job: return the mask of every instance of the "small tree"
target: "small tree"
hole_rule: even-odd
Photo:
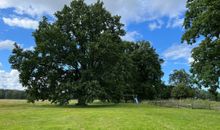
[[[190,87],[191,81],[190,75],[183,69],[179,69],[181,70],[174,70],[172,74],[169,75],[169,83],[174,86],[176,86],[180,84],[184,84],[186,86]]]
[[[186,98],[188,95],[188,91],[184,84],[179,84],[173,88],[171,94],[173,98],[181,99],[182,98]]]
[[[191,87],[191,78],[189,74],[184,71],[186,70],[182,69],[180,70],[174,70],[174,71],[171,75],[170,73],[169,81],[171,85],[175,86],[172,90],[171,94],[172,96],[173,97],[178,99],[183,98],[193,97],[194,93],[194,91]]]
[[[194,90],[190,88],[185,86],[185,84],[179,84],[173,88],[171,94],[172,97],[178,99],[186,98],[190,98],[194,96]]]

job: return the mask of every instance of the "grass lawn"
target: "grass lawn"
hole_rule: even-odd
[[[165,129],[170,130],[220,130],[220,111],[211,110],[193,109],[188,109],[180,108],[182,109],[160,107],[148,105],[147,103],[138,105],[134,104],[103,105],[91,105],[87,107],[83,108],[73,106],[69,106],[63,107],[52,105],[48,103],[44,103],[28,104],[23,100],[0,100],[0,130],[106,130],[110,129],[115,130],[161,130]]]

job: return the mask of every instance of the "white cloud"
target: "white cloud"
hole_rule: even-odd
[[[20,14],[26,14],[32,16],[41,16],[45,14],[53,15],[54,12],[61,9],[64,5],[64,4],[68,4],[70,0],[1,0],[0,5],[0,9],[13,8],[14,8],[14,12]]]
[[[186,60],[187,63],[191,63],[193,60],[191,56],[191,53],[192,49],[196,46],[192,45],[183,44],[179,44],[177,45],[173,45],[169,48],[163,53],[163,57],[167,60],[173,60],[173,61],[177,60],[182,59]]]
[[[23,49],[26,51],[26,50],[33,51],[34,50],[34,46],[31,46]]]
[[[3,71],[5,70],[0,70],[0,88],[7,89],[14,89],[23,90],[22,86],[19,82],[19,72],[16,70],[12,70],[9,72]]]
[[[139,38],[143,36],[142,35],[136,31],[131,31],[133,32],[127,32],[125,36],[122,37],[123,40],[130,41],[135,41]]]
[[[4,50],[7,49],[5,50],[10,50],[14,48],[14,45],[15,41],[9,40],[3,40],[5,41],[0,41],[0,50]]]
[[[3,17],[3,22],[8,25],[11,26],[19,27],[29,29],[36,29],[38,26],[38,21],[27,18],[16,18],[18,17],[11,18],[7,18]]]
[[[14,43],[17,43],[15,41],[9,40],[2,40],[4,41],[0,41],[0,50],[12,50],[14,47]],[[34,50],[34,46],[26,47],[27,48],[23,47],[23,44],[18,44],[18,43],[16,44],[25,50],[32,50],[30,51]]]
[[[157,19],[157,20],[163,17],[176,18],[180,16],[184,12],[186,8],[185,9],[186,0],[168,0],[164,1],[158,0],[118,0],[114,1],[110,0],[103,0],[105,4],[105,6],[111,13],[116,14],[122,16],[122,21],[127,24],[129,24],[133,22],[141,22],[153,20]],[[1,0],[0,5],[0,9],[9,8],[13,8],[15,13],[22,14],[26,14],[32,16],[36,16],[40,17],[45,14],[52,15],[58,10],[62,9],[64,5],[65,4],[69,4],[71,0],[55,0],[57,1],[51,0]],[[96,1],[97,0],[86,0],[87,3],[92,3]]]
[[[190,57],[188,59],[188,63],[190,63],[194,62],[194,58]]]
[[[183,26],[184,18],[177,18],[173,19],[170,19],[167,25],[167,28],[171,28],[182,27]]]
[[[118,14],[118,15],[122,16],[122,21],[128,24],[132,22],[141,22],[153,20],[157,19],[157,20],[163,17],[175,18],[179,16],[184,12],[186,8],[185,9],[186,0],[168,0],[164,1],[158,0],[119,0],[112,2],[112,0],[103,0],[107,9],[114,14]],[[90,2],[96,0],[86,0]]]
[[[0,69],[1,69],[3,65],[2,64],[0,61]]]
[[[158,29],[161,29],[163,25],[163,23],[160,19],[159,21],[156,21],[149,24],[148,26],[151,31]]]

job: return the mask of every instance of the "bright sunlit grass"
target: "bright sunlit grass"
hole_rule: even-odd
[[[137,105],[135,104],[92,104],[86,107],[78,107],[71,105],[63,107],[50,104],[46,102],[39,102],[35,104],[29,104],[22,100],[0,100],[0,130],[67,130],[107,130],[109,129],[116,130],[120,129],[125,130],[161,130],[165,129],[170,130],[220,130],[220,111],[209,110],[195,109],[186,109],[168,108],[162,107],[152,106],[146,103]]]

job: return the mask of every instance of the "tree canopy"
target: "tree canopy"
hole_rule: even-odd
[[[188,0],[187,3],[187,11],[185,15],[184,26],[185,28],[185,32],[182,37],[182,41],[186,41],[188,44],[192,44],[202,40],[199,45],[192,50],[192,57],[194,60],[191,65],[191,71],[196,82],[199,86],[203,86],[209,88],[210,92],[217,96],[217,92],[216,91],[218,87],[219,89],[220,79],[220,43],[220,38],[219,40],[220,32],[220,0]]]
[[[182,98],[186,98],[193,97],[194,95],[194,89],[193,91],[191,84],[192,86],[191,76],[183,69],[179,69],[181,70],[174,70],[172,74],[170,74],[169,79],[169,83],[173,86],[174,86],[171,92],[171,96],[174,98],[180,99]]]
[[[211,43],[210,44],[210,40],[205,40],[199,45],[200,46],[193,49],[192,57],[194,58],[194,61],[191,66],[192,66],[191,71],[195,80],[195,82],[200,88],[203,86],[209,88],[209,91],[216,96],[217,96],[217,91],[215,91],[219,88],[220,82],[220,40],[216,40]]]
[[[161,82],[161,78],[163,74],[161,70],[161,65],[162,61],[149,42],[144,41],[135,43],[131,42],[122,41],[121,38],[126,33],[123,29],[123,25],[120,21],[120,16],[112,16],[103,6],[103,2],[98,1],[94,4],[88,5],[82,0],[73,0],[69,6],[65,5],[63,9],[55,13],[56,21],[52,23],[48,22],[46,17],[40,22],[39,27],[33,34],[37,46],[32,50],[25,50],[16,44],[12,54],[9,60],[13,69],[17,69],[20,73],[20,81],[27,91],[28,100],[32,102],[36,100],[48,100],[54,103],[58,103],[62,105],[68,104],[70,100],[74,98],[78,99],[78,104],[83,105],[96,99],[99,99],[103,101],[118,102],[122,99],[124,94],[132,93],[131,94],[137,93],[139,98],[143,99],[155,97],[157,89]]]
[[[191,82],[190,75],[183,69],[179,69],[181,70],[174,70],[172,74],[169,75],[169,83],[174,86],[181,84],[185,84],[183,85],[190,87]]]
[[[127,69],[130,71],[131,77],[129,84],[130,86],[128,93],[133,93],[137,94],[140,100],[145,99],[153,99],[157,97],[159,93],[160,88],[162,85],[161,78],[163,75],[163,73],[161,69],[161,65],[164,61],[158,57],[160,56],[155,52],[155,49],[151,46],[149,42],[143,41],[139,41],[141,42],[133,43],[127,43],[127,48],[125,54],[127,58],[130,58],[130,69]]]
[[[185,14],[185,17],[183,25],[185,29],[185,32],[183,36],[182,37],[182,41],[186,41],[188,44],[192,44],[196,42],[199,37],[203,37],[212,39],[219,38],[220,34],[220,22],[219,24],[220,16],[220,0],[187,0],[187,6],[186,4],[187,10]]]

